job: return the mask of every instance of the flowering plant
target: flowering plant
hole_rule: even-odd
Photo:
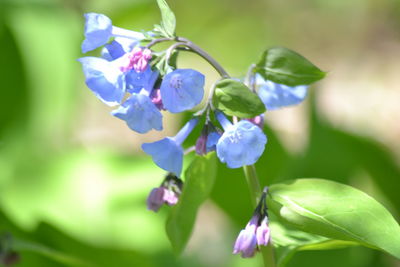
[[[195,53],[207,61],[220,74],[220,79],[212,83],[206,102],[179,131],[174,137],[167,137],[155,142],[142,144],[143,151],[151,157],[156,165],[168,173],[159,187],[153,188],[147,199],[148,210],[158,211],[163,204],[174,206],[167,221],[167,234],[176,252],[182,252],[190,236],[197,210],[210,193],[216,176],[216,162],[217,158],[229,168],[243,168],[250,190],[255,209],[247,225],[239,234],[233,248],[233,253],[246,257],[251,257],[261,250],[266,266],[284,265],[297,249],[322,249],[359,244],[382,250],[400,258],[400,228],[389,212],[376,201],[360,191],[349,186],[321,179],[299,179],[279,184],[271,184],[262,191],[254,165],[263,154],[267,143],[267,137],[263,131],[264,112],[301,103],[305,99],[309,85],[323,78],[327,74],[297,53],[284,47],[274,47],[266,50],[258,62],[250,66],[243,80],[231,77],[217,61],[193,42],[175,34],[176,19],[165,0],[157,0],[163,20],[152,31],[144,32],[131,31],[114,26],[110,18],[102,14],[90,13],[85,15],[85,39],[82,44],[83,53],[102,47],[101,57],[86,57],[80,58],[87,85],[99,99],[107,105],[117,107],[110,114],[124,121],[130,129],[139,133],[146,133],[152,130],[163,130],[163,112],[177,113],[190,112],[200,105],[205,95],[205,76],[195,69],[180,69],[177,64],[178,54],[188,52]],[[199,124],[202,130],[195,143],[184,149],[186,139]],[[185,155],[194,151],[197,155],[187,169],[182,173]],[[159,51],[155,49],[158,43],[171,43],[167,49]],[[292,233],[305,233],[306,238],[301,239]],[[385,223],[377,225],[376,216]],[[383,224],[386,231],[380,230]]]

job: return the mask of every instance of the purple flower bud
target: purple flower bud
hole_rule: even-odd
[[[164,204],[171,206],[177,204],[179,196],[181,192],[183,185],[182,180],[177,177],[173,173],[169,173],[165,178],[161,186],[156,188],[153,188],[149,195],[147,199],[147,208],[156,212],[160,209],[160,207]]]
[[[151,94],[150,97],[151,100],[154,105],[160,110],[165,110],[165,109],[163,105],[160,90],[158,87],[157,89],[153,89]]]
[[[209,121],[207,121],[203,128],[203,129],[199,138],[197,139],[195,148],[198,155],[204,155],[216,149],[216,145],[218,141],[221,136],[220,130],[219,130]]]
[[[157,212],[164,202],[163,203],[164,189],[163,187],[159,187],[157,188],[153,188],[149,195],[147,199],[147,208],[156,212]]]
[[[234,254],[242,253],[242,258],[251,257],[258,251],[260,246],[267,246],[270,241],[270,229],[268,225],[268,219],[267,208],[265,200],[268,188],[264,187],[263,193],[259,202],[254,212],[254,214],[244,229],[240,233],[235,243],[233,251]]]
[[[241,253],[241,257],[246,258],[253,257],[255,253],[257,246],[257,241],[255,233],[256,229],[256,225],[248,225],[245,229],[241,230],[241,231],[235,243],[233,253],[237,254]]]
[[[262,221],[260,225],[257,227],[256,234],[257,243],[259,246],[264,245],[262,246],[267,246],[270,240],[270,229],[268,225],[268,219],[266,216]]]
[[[256,125],[261,129],[263,129],[264,123],[264,114],[261,114],[253,118],[246,119],[246,120],[251,122]]]
[[[135,47],[131,52],[124,55],[124,61],[119,69],[124,72],[134,69],[136,72],[140,73],[145,71],[148,65],[149,60],[152,58],[152,54],[151,50],[147,48],[143,49],[139,47]]]

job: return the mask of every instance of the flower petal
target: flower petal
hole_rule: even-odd
[[[145,133],[153,129],[158,130],[158,131],[162,130],[162,115],[158,109],[148,96],[141,94],[132,94],[118,109],[113,111],[111,114],[123,120],[125,120],[129,128],[139,133]]]
[[[142,144],[142,148],[144,152],[152,156],[152,158],[156,165],[165,170],[173,173],[177,176],[180,177],[183,161],[183,151],[182,147],[175,142],[175,140],[169,137],[163,139],[152,143],[146,143]]]
[[[203,97],[204,93],[204,85],[205,79],[204,75],[195,70],[189,69],[177,69],[167,74],[164,78],[160,87],[163,104],[165,108],[169,111],[173,113],[178,113],[187,110],[191,109],[200,103]]]
[[[272,81],[263,81],[259,86],[258,94],[260,98],[263,102],[268,110],[274,110],[283,107],[298,104],[302,102],[305,98],[307,94],[307,86],[303,85],[292,87],[287,86],[282,84],[273,83]]]
[[[85,57],[77,60],[82,63],[84,74],[86,78],[86,83],[88,87],[92,90],[99,99],[108,105],[113,106],[119,104],[122,100],[125,93],[125,83],[124,74],[110,62],[106,60],[101,58],[91,57]]]
[[[235,124],[227,128],[227,129],[218,141],[216,148],[218,156],[222,163],[227,163],[228,168],[238,168],[247,165],[254,164],[263,153],[267,139],[265,135],[259,127],[246,120],[242,120]]]
[[[82,52],[85,53],[89,51],[93,50],[107,43],[111,36],[112,28],[112,21],[106,16],[102,14],[94,13],[87,13],[84,15],[86,20],[85,25],[85,39],[82,44]]]

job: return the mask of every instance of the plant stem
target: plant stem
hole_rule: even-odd
[[[243,167],[243,168],[247,182],[249,187],[251,200],[254,207],[256,207],[260,200],[262,192],[261,189],[257,175],[256,170],[254,165],[247,165]]]
[[[206,52],[198,46],[189,40],[185,38],[181,37],[177,37],[177,41],[181,42],[185,42],[186,44],[192,51],[196,53],[202,57],[213,66],[216,70],[222,77],[226,78],[230,77],[229,75],[221,65],[212,57]]]

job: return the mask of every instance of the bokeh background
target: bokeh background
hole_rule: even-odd
[[[0,0],[0,231],[12,232],[21,253],[21,262],[16,266],[78,266],[83,261],[99,266],[238,266],[261,266],[261,257],[245,260],[230,254],[237,234],[251,216],[252,210],[247,187],[241,170],[229,170],[220,164],[212,197],[201,208],[192,238],[183,256],[177,258],[172,252],[164,228],[168,207],[157,214],[146,210],[145,200],[149,191],[160,183],[164,175],[140,149],[141,142],[157,140],[166,135],[173,135],[185,121],[178,115],[166,115],[165,131],[140,135],[130,131],[123,122],[109,115],[111,109],[105,106],[86,88],[80,64],[75,60],[81,56],[80,45],[83,39],[83,12],[105,13],[118,26],[138,30],[149,30],[161,19],[155,0]],[[177,18],[177,33],[194,41],[221,62],[232,76],[243,77],[249,65],[257,60],[264,49],[274,45],[281,45],[299,52],[329,74],[326,78],[311,87],[308,99],[302,105],[266,113],[266,129],[269,139],[265,153],[257,165],[263,185],[299,177],[317,177],[334,180],[357,187],[379,200],[400,221],[400,87],[398,81],[400,73],[400,1],[396,0],[201,0],[169,0]],[[400,265],[396,259],[381,252],[360,247],[325,251],[306,251],[297,253],[288,266],[307,266],[392,267]],[[194,68],[206,74],[208,85],[217,78],[217,74],[199,58],[193,55],[183,55],[178,66]]]

